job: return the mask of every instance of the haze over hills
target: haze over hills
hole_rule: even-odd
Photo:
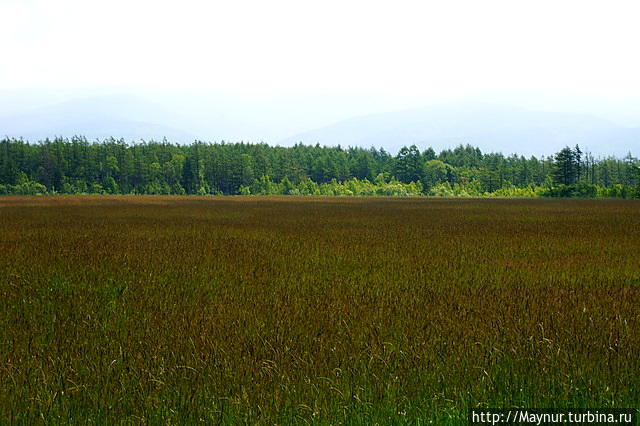
[[[194,135],[185,130],[173,126],[180,123],[178,116],[152,103],[136,97],[127,95],[112,95],[97,97],[74,99],[51,105],[43,106],[13,114],[0,117],[0,135],[12,137],[22,137],[27,140],[32,141],[59,136],[69,137],[80,134],[90,140],[107,138],[111,136],[128,140],[150,139],[161,140],[165,137],[169,140],[180,142],[189,142],[194,139]]]
[[[158,138],[156,130],[145,134],[146,125],[168,126],[167,138],[177,142],[191,142],[195,139],[207,141],[239,141],[275,143],[292,135],[361,114],[380,112],[407,107],[407,102],[390,96],[370,95],[357,96],[326,94],[305,95],[293,94],[234,94],[201,90],[161,90],[93,88],[89,89],[25,90],[0,91],[0,135],[33,139],[62,135],[84,134],[91,138],[120,137],[130,140]],[[109,125],[114,118],[119,122],[116,128],[110,129]],[[106,124],[100,126],[99,118]]]
[[[283,144],[290,144],[295,142],[363,146],[381,146],[394,153],[403,146],[415,144],[419,147],[431,146],[437,151],[466,143],[479,147],[483,150],[526,155],[547,155],[555,153],[565,146],[579,145],[598,155],[625,155],[629,150],[636,151],[640,146],[640,128],[623,127],[601,118],[590,115],[537,111],[518,107],[495,105],[483,103],[453,103],[393,112],[361,116],[341,121],[332,125],[299,134],[284,140]]]
[[[107,94],[99,91],[51,92],[44,93],[15,91],[4,95],[0,101],[0,136],[19,137],[32,141],[48,137],[82,135],[90,140],[114,137],[130,141],[167,139],[172,142],[187,143],[194,141],[263,142],[288,146],[295,143],[371,147],[381,147],[394,154],[401,146],[415,144],[421,149],[431,146],[437,151],[466,143],[480,147],[484,152],[495,151],[541,156],[553,154],[566,145],[579,145],[597,155],[624,155],[630,151],[636,156],[640,150],[640,128],[614,122],[596,114],[546,111],[496,103],[466,101],[439,103],[425,107],[415,107],[417,101],[381,96],[315,95],[227,95],[218,93],[180,92]]]

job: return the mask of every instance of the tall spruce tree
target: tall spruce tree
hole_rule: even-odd
[[[572,185],[577,183],[579,179],[581,170],[581,157],[582,153],[578,145],[574,149],[566,147],[556,154],[554,158],[554,169],[553,173],[554,183],[560,185]]]

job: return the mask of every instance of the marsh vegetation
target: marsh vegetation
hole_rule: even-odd
[[[177,423],[203,421],[278,423],[306,422],[359,423],[464,419],[470,407],[639,407],[640,361],[640,201],[383,198],[86,196],[78,197],[0,197],[0,379],[0,422],[116,422]]]

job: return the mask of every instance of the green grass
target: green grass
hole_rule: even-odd
[[[470,407],[640,407],[640,201],[278,198],[106,197],[0,197],[0,422],[97,423],[168,423],[203,422],[388,424],[393,423],[463,422]]]

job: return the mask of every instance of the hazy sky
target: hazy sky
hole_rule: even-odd
[[[170,88],[205,88],[235,92],[303,92],[310,93],[381,92],[400,94],[458,95],[484,91],[557,91],[612,96],[640,95],[640,57],[637,44],[640,39],[640,1],[534,0],[410,1],[296,0],[154,1],[115,0],[105,1],[83,0],[0,0],[0,88],[43,88],[95,86],[152,86]]]

